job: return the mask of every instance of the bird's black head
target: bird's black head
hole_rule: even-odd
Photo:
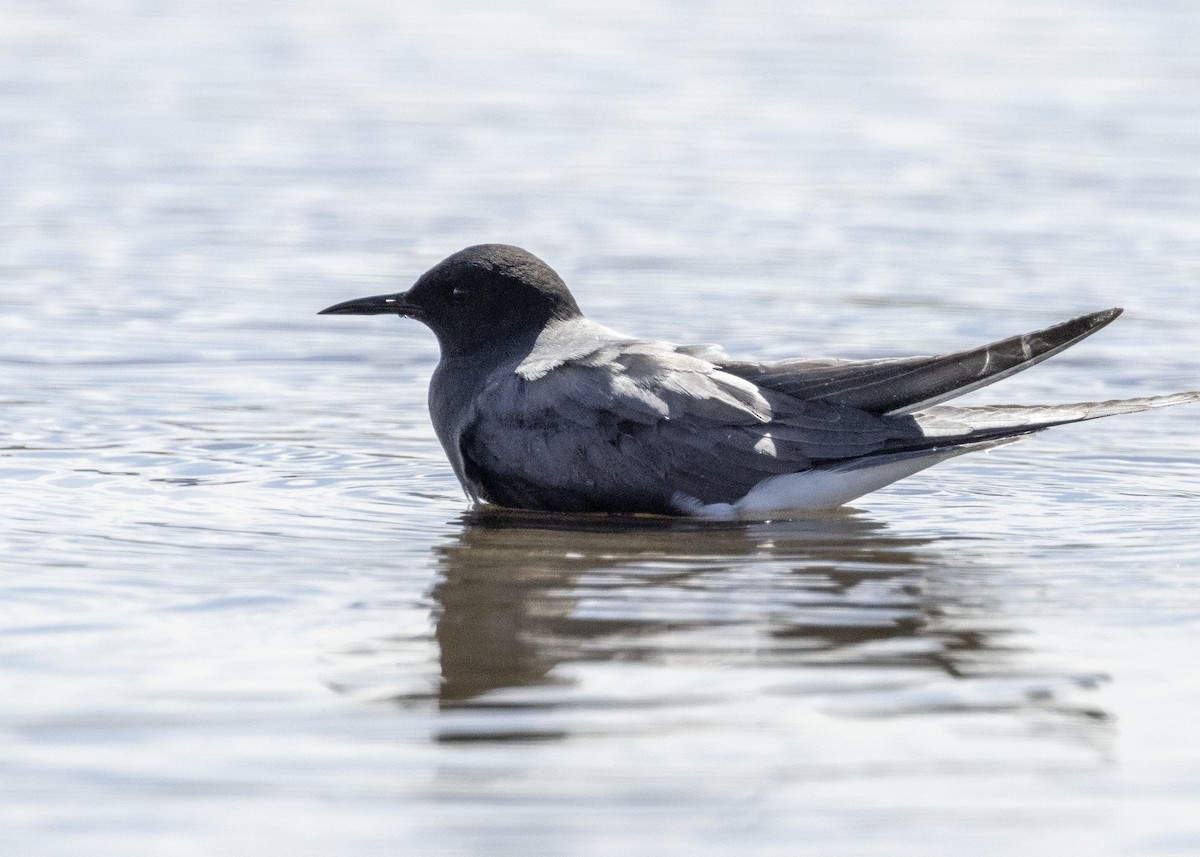
[[[437,335],[444,356],[468,353],[483,348],[530,343],[550,320],[578,317],[582,314],[564,282],[547,264],[525,250],[510,245],[488,244],[471,246],[446,258],[421,276],[407,292],[350,300],[322,310],[320,314],[394,314],[421,320]]]

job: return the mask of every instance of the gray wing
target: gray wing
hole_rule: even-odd
[[[1045,329],[1005,339],[973,349],[939,356],[857,361],[816,360],[791,360],[771,363],[721,362],[722,369],[764,387],[801,399],[819,399],[848,405],[876,414],[908,414],[988,385],[1032,366],[1070,347],[1113,321],[1122,311],[1119,307],[1079,317]]]
[[[705,503],[734,502],[766,477],[808,469],[814,461],[846,459],[873,453],[902,438],[919,439],[920,431],[911,420],[881,418],[844,405],[824,402],[800,402],[723,371],[693,350],[634,340],[592,342],[591,350],[559,348],[556,359],[534,356],[515,371],[507,371],[490,380],[475,401],[458,440],[465,475],[481,498],[501,505],[571,511],[679,511],[673,497],[679,492]]]

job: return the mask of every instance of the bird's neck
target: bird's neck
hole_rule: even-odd
[[[455,444],[472,402],[492,377],[499,373],[512,373],[533,347],[536,335],[507,341],[476,343],[474,347],[463,346],[451,349],[442,343],[441,358],[433,374],[429,389],[429,408],[436,432],[449,453],[451,444]]]

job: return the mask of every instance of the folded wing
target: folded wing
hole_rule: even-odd
[[[918,441],[921,433],[911,419],[882,418],[848,406],[826,402],[801,402],[726,372],[693,351],[654,342],[606,339],[594,342],[592,349],[556,347],[557,358],[551,364],[536,354],[514,371],[499,375],[478,395],[458,440],[465,475],[481,498],[504,505],[574,511],[680,511],[674,495],[681,493],[705,503],[733,502],[770,476],[809,469],[816,460],[841,460],[874,453],[902,439]]]
[[[792,360],[769,363],[724,361],[721,368],[758,385],[801,399],[817,399],[848,405],[876,414],[907,414],[943,402],[1015,374],[1068,348],[1112,322],[1123,310],[1115,308],[1078,317],[1042,330],[997,341],[980,347],[938,356],[856,361],[817,360]]]

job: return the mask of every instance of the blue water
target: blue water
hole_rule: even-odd
[[[1200,12],[1190,3],[1049,2],[607,3],[0,2],[0,849],[4,854],[889,855],[1031,854],[1164,855],[1200,853],[1200,578],[1200,443],[1195,406],[1102,421],[940,466],[833,514],[779,524],[616,523],[468,510],[430,428],[423,401],[437,346],[416,322],[314,316],[334,301],[403,288],[445,254],[481,240],[520,243],[557,267],[593,318],[636,335],[721,343],[734,354],[876,356],[948,351],[1118,304],[1127,314],[1096,338],[972,400],[1055,401],[1146,395],[1200,387]]]

